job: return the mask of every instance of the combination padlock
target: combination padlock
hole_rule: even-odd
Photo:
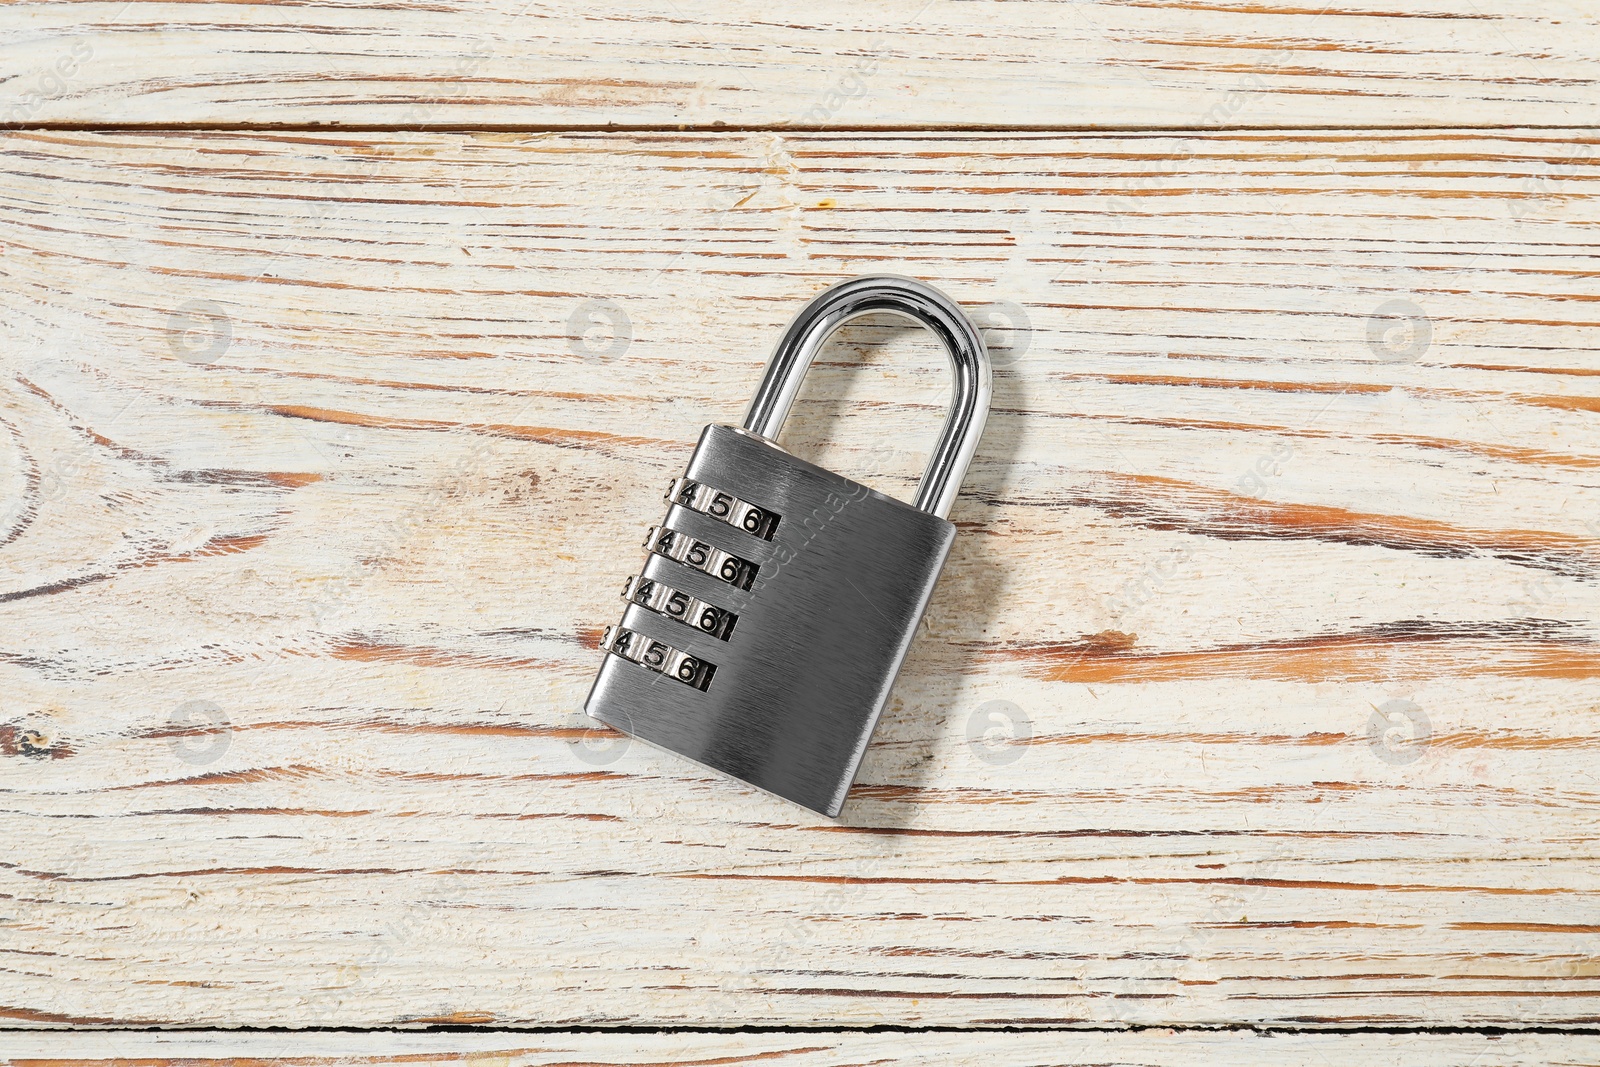
[[[811,301],[792,322],[773,352],[742,427],[707,425],[684,473],[668,490],[666,518],[648,533],[644,568],[626,583],[624,617],[600,641],[606,654],[585,707],[590,717],[828,816],[837,816],[948,555],[956,529],[946,518],[984,429],[991,395],[991,373],[984,341],[957,304],[929,285],[897,276],[869,276],[838,283]],[[815,354],[837,327],[859,316],[883,311],[911,318],[934,332],[950,355],[955,380],[949,414],[911,506],[792,455],[775,442]]]

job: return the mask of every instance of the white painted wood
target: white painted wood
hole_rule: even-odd
[[[1502,133],[1125,136],[10,134],[0,144],[0,332],[3,336],[0,729],[0,1011],[11,1025],[507,1025],[1588,1024],[1597,1002],[1595,579],[1600,566],[1600,443],[1591,136],[1526,130]],[[806,298],[840,276],[884,268],[927,278],[970,306],[1012,301],[1032,328],[1003,336],[992,426],[953,517],[962,528],[945,580],[839,825],[587,727],[579,708],[641,535],[705,421],[738,419],[769,344]],[[800,453],[907,496],[943,405],[943,358],[917,334],[867,324],[844,338],[810,380],[786,440]]]
[[[1565,0],[1533,4],[1522,0],[1346,0],[1293,6],[1225,2],[1129,3],[1116,0],[934,0],[877,5],[828,0],[776,4],[751,0],[621,0],[583,6],[512,1],[303,4],[31,0],[0,6],[0,122],[385,124],[402,126],[583,125],[973,126],[1176,127],[1311,125],[1594,125],[1600,117],[1594,58],[1600,47],[1600,21],[1591,5]]]
[[[1257,1034],[1246,1032],[1117,1032],[845,1033],[822,1031],[791,1033],[635,1033],[617,1034],[175,1033],[103,1032],[0,1034],[0,1062],[15,1067],[103,1067],[195,1067],[314,1063],[320,1067],[403,1064],[407,1067],[561,1067],[574,1063],[618,1065],[782,1063],[802,1067],[871,1063],[934,1065],[1029,1064],[1159,1067],[1214,1063],[1272,1067],[1285,1063],[1402,1064],[1412,1067],[1545,1067],[1556,1062],[1568,1067],[1600,1063],[1600,1042],[1592,1035],[1510,1034],[1500,1036],[1444,1034]]]

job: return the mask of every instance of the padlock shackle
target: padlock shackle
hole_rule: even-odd
[[[946,349],[955,376],[949,412],[913,501],[914,507],[946,519],[983,433],[991,400],[992,374],[985,342],[958,304],[934,287],[914,279],[893,275],[872,275],[843,280],[818,295],[799,312],[776,345],[744,421],[745,429],[775,443],[800,389],[803,378],[821,347],[839,327],[854,319],[873,313],[892,313],[914,320],[930,330]]]

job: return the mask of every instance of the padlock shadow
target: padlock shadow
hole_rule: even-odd
[[[981,672],[996,620],[1002,616],[1008,569],[995,549],[989,526],[995,504],[1004,498],[1023,442],[1021,413],[1026,410],[1026,380],[1016,367],[996,365],[993,375],[993,395],[987,427],[949,517],[959,530],[948,561],[838,820],[843,825],[888,829],[908,827],[916,823],[924,795],[937,788],[941,769],[968,755],[968,721],[985,697],[971,692],[970,679]],[[851,403],[849,381],[869,366],[871,361],[840,361],[840,346],[885,344],[900,334],[922,335],[936,351],[937,343],[920,327],[893,316],[873,316],[858,320],[867,330],[832,339],[817,358],[838,373],[808,376],[783,437],[784,446],[811,460]],[[922,445],[930,452],[945,414],[948,389],[937,410],[930,409]],[[949,372],[942,353],[935,353],[942,371]],[[914,462],[919,475],[926,452]],[[892,492],[906,500],[909,492]]]

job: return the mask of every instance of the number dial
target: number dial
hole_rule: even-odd
[[[773,512],[706,485],[682,477],[673,482],[666,495],[667,502],[694,510],[770,542],[778,526],[780,516]]]
[[[620,626],[613,626],[606,629],[599,646],[609,654],[625,659],[701,691],[708,690],[715,671],[714,665],[667,644]]]
[[[729,583],[742,590],[749,590],[759,570],[758,565],[684,533],[655,526],[650,529],[644,545],[650,551],[682,563]]]
[[[739,616],[732,612],[675,589],[662,582],[636,575],[628,580],[623,595],[627,600],[724,641],[728,639]]]

